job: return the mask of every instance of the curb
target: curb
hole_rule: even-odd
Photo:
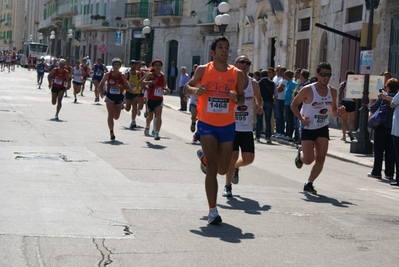
[[[351,163],[366,167],[373,168],[373,165],[368,164],[364,163],[354,160],[348,158],[343,155],[339,155],[330,151],[331,152],[327,152],[327,156],[337,159],[342,161]],[[280,144],[287,145],[296,148],[298,147],[298,145],[292,142],[291,142],[284,140],[273,138],[272,137],[272,141],[276,142]],[[179,108],[173,105],[167,104],[164,103],[164,107],[178,111]],[[189,111],[185,111],[180,113],[191,115]]]

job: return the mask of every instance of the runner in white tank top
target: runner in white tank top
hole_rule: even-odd
[[[332,103],[332,99],[331,90],[329,86],[327,86],[327,96],[321,96],[318,94],[314,84],[309,85],[312,89],[313,97],[313,101],[308,104],[304,102],[300,113],[304,117],[309,121],[309,125],[304,127],[304,129],[312,130],[321,128],[329,124],[328,116],[328,112],[330,108]]]
[[[332,75],[331,70],[331,65],[323,62],[317,66],[316,76],[318,80],[316,83],[303,87],[293,101],[290,108],[302,123],[304,127],[302,133],[301,147],[298,148],[298,152],[295,161],[296,168],[301,168],[304,164],[309,165],[315,162],[310,173],[308,180],[305,184],[303,190],[312,194],[317,194],[317,191],[313,188],[313,183],[320,174],[323,168],[328,149],[329,134],[328,129],[328,116],[330,112],[334,117],[341,116],[345,113],[345,106],[337,107],[337,90],[329,85],[329,80]],[[301,111],[298,110],[298,106],[303,103]]]
[[[87,74],[84,73],[84,71],[80,65],[79,59],[75,61],[75,66],[72,71],[73,77],[73,81],[72,79],[74,91],[74,103],[77,103],[77,94],[81,93],[82,81],[83,83],[82,78],[83,77]]]
[[[232,183],[237,184],[239,181],[239,168],[250,164],[253,162],[255,155],[255,151],[253,133],[253,107],[254,99],[258,108],[256,112],[263,113],[263,101],[261,96],[258,82],[254,79],[247,76],[251,63],[251,62],[247,56],[242,55],[236,59],[235,67],[241,70],[247,78],[245,85],[246,85],[244,92],[245,101],[243,105],[235,107],[235,119],[236,135],[233,144],[233,151],[228,172],[226,174],[226,184],[224,187],[222,195],[225,197],[232,197]],[[241,158],[239,158],[239,151],[241,148]]]

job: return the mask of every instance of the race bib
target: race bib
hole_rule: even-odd
[[[63,80],[59,78],[55,78],[54,81],[55,84],[62,85],[63,81]]]
[[[135,91],[136,90],[136,86],[134,85],[132,85],[130,86],[131,90]]]
[[[222,98],[208,97],[208,100],[207,111],[211,113],[228,113],[229,107],[229,99],[227,98]]]
[[[100,71],[96,71],[95,75],[97,76],[101,76],[102,74],[102,72]]]
[[[163,88],[155,88],[154,91],[154,96],[161,97],[163,97]]]
[[[324,126],[325,125],[328,118],[328,115],[315,115],[312,122],[313,126],[320,127],[320,126]]]
[[[248,117],[249,113],[247,112],[235,112],[235,120],[236,124],[238,124],[243,126],[247,126],[249,124]]]
[[[110,86],[110,90],[109,93],[112,94],[120,94],[120,90],[116,87],[114,86]]]

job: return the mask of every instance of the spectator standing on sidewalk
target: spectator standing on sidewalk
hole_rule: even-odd
[[[318,80],[316,83],[308,85],[301,89],[291,104],[291,108],[295,116],[299,118],[303,125],[302,138],[301,142],[302,146],[298,148],[298,152],[295,161],[296,168],[301,168],[304,164],[309,165],[315,162],[310,173],[308,180],[305,184],[303,191],[314,194],[318,194],[314,188],[313,183],[320,174],[323,168],[328,149],[329,135],[329,111],[335,117],[344,115],[345,110],[344,106],[337,108],[337,90],[329,85],[330,77],[332,76],[331,69],[331,65],[325,62],[318,64],[316,74]],[[299,111],[298,106],[303,103],[301,111]]]
[[[276,133],[275,137],[280,138],[284,137],[285,131],[285,121],[284,117],[285,99],[285,89],[287,82],[284,78],[284,73],[286,70],[286,68],[277,66],[276,71],[276,75],[273,79],[277,87],[278,93],[277,102],[276,100],[274,113],[276,121]]]
[[[176,62],[172,61],[170,66],[169,67],[167,71],[168,79],[168,87],[171,91],[171,95],[173,92],[173,90],[175,90],[177,76],[178,74],[178,69],[175,65],[175,63]]]
[[[393,97],[391,97],[385,94],[379,94],[378,97],[385,100],[391,101],[390,107],[394,109],[394,111],[392,121],[392,129],[391,134],[393,137],[393,141],[395,154],[396,172],[396,176],[395,181],[391,181],[391,185],[394,186],[399,186],[399,173],[398,169],[399,165],[399,108],[397,107],[399,104],[399,93],[398,93]],[[396,87],[399,92],[399,80],[395,79],[391,79],[390,78],[389,83],[391,87]]]
[[[345,75],[345,81],[344,81],[340,84],[339,95],[339,106],[341,105],[345,106],[346,113],[342,116],[342,124],[341,126],[343,138],[342,136],[341,140],[345,142],[346,142],[346,133],[347,133],[350,138],[351,142],[354,138],[352,131],[354,130],[355,125],[356,109],[356,105],[353,98],[347,98],[346,96],[348,75],[352,75],[356,73],[352,70],[348,70]],[[347,125],[349,122],[349,129],[348,134],[347,131]]]
[[[285,87],[285,94],[284,98],[285,104],[285,111],[286,133],[283,140],[292,141],[292,137],[294,130],[294,115],[291,109],[291,107],[292,97],[296,87],[296,83],[293,79],[294,75],[294,71],[288,70],[284,72],[284,77],[287,82],[287,84]]]
[[[382,179],[382,163],[385,155],[385,178],[392,180],[394,175],[395,155],[393,139],[392,133],[392,121],[394,109],[390,107],[384,125],[380,126],[374,130],[374,161],[373,168],[371,172],[366,175],[369,177]],[[396,79],[389,79],[386,84],[388,90],[387,97],[383,98],[381,97],[374,102],[370,107],[370,112],[375,112],[380,105],[389,105],[388,97],[393,98],[397,94],[399,85],[399,81]],[[397,173],[398,171],[398,165],[397,167]]]
[[[181,68],[181,74],[179,82],[179,89],[180,103],[180,107],[179,111],[187,111],[187,104],[188,100],[183,91],[184,90],[184,86],[190,79],[189,75],[186,72],[186,68],[187,67],[183,66]]]
[[[264,70],[261,73],[261,79],[257,82],[259,83],[260,93],[263,100],[263,114],[257,114],[256,130],[255,135],[256,141],[259,141],[262,128],[263,128],[263,115],[265,118],[265,123],[266,127],[265,134],[265,139],[268,144],[272,143],[271,142],[272,127],[271,125],[272,119],[272,115],[274,104],[277,99],[277,88],[274,82],[269,79],[268,75],[268,71]]]

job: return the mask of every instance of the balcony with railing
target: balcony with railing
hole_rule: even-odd
[[[39,31],[48,27],[52,25],[53,25],[52,17],[50,16],[51,17],[47,17],[46,19],[39,22],[39,27],[38,25]]]
[[[66,3],[61,2],[58,7],[58,13],[60,16],[67,17],[73,16],[77,14],[78,12],[77,4],[67,1],[63,1]]]
[[[182,17],[183,15],[183,0],[155,0],[153,6],[153,17]]]
[[[125,6],[125,19],[129,21],[140,21],[143,19],[152,17],[151,16],[151,4],[149,3],[126,3]]]
[[[76,28],[89,28],[93,27],[93,22],[96,21],[92,19],[92,15],[90,14],[82,14],[80,15],[74,16],[72,20],[72,24],[74,24]]]
[[[95,20],[93,20],[93,27],[98,29],[100,28],[104,28],[111,29],[109,28],[116,29],[121,29],[126,28],[126,21],[121,18],[122,17],[116,16],[108,16],[103,19]]]

